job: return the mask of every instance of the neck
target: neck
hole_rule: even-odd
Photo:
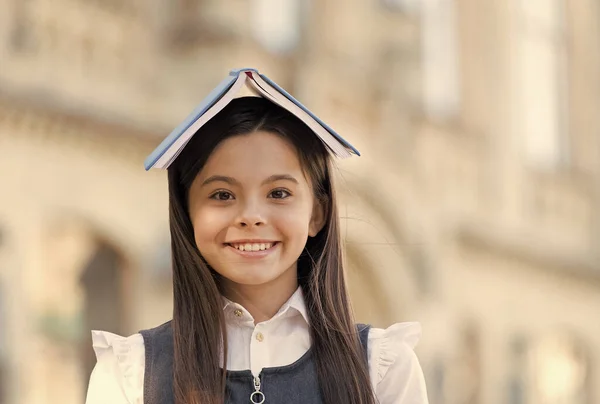
[[[294,293],[298,286],[297,277],[295,271],[289,271],[293,273],[293,279],[289,279],[284,282],[280,278],[276,281],[265,284],[255,285],[247,285],[237,284],[227,281],[223,282],[222,287],[224,296],[228,299],[243,306],[252,316],[256,324],[271,319]]]

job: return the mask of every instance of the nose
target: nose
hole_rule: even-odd
[[[262,226],[266,223],[264,216],[261,211],[260,204],[252,201],[247,201],[243,206],[237,219],[237,225],[241,227],[245,227]]]

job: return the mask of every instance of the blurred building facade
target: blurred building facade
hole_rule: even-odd
[[[600,402],[600,288],[600,119],[595,111],[600,107],[600,3],[593,0],[354,0],[306,1],[228,0],[54,0],[0,0],[0,231],[0,404],[82,403],[93,362],[89,329],[102,329],[126,335],[170,319],[171,305],[166,177],[163,172],[143,172],[143,159],[232,67],[254,66],[287,88],[358,147],[364,157],[340,163],[339,179],[350,282],[357,318],[381,327],[397,321],[422,321],[424,334],[417,350],[426,374],[431,404],[591,404]]]

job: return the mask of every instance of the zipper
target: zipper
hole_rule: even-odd
[[[253,382],[255,391],[250,395],[250,402],[254,404],[263,404],[265,401],[265,395],[260,391],[261,389],[261,384],[260,375],[258,376],[254,376],[254,378]]]

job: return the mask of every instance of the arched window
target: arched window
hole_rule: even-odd
[[[103,330],[122,335],[125,321],[124,314],[123,275],[123,259],[115,249],[105,244],[100,244],[82,272],[81,283],[85,296],[83,304],[84,334],[90,335],[91,330]],[[84,338],[82,342],[82,364],[85,380],[88,379],[96,363],[96,358],[88,338]]]

